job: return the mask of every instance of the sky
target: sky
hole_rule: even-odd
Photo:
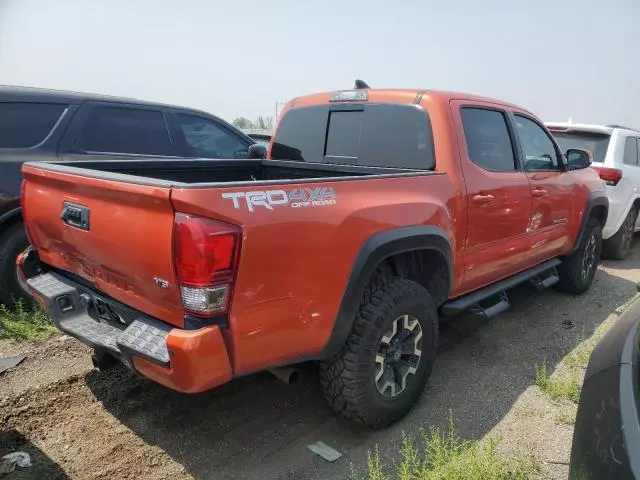
[[[479,94],[507,100],[529,109],[544,120],[627,125],[640,129],[640,0],[393,0],[322,0],[223,1],[219,0],[0,0],[0,84],[35,86],[124,96],[200,108],[225,118],[273,116],[276,103],[309,93],[352,88],[355,78],[363,78],[371,87],[441,89]]]

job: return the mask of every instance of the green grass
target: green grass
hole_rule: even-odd
[[[571,368],[586,367],[596,345],[604,334],[597,331],[590,339],[581,339],[580,343],[573,350],[564,360],[566,365]]]
[[[564,363],[570,368],[577,367],[586,367],[593,351],[598,343],[617,319],[616,315],[612,315],[595,330],[594,334],[589,338],[585,338],[584,329],[582,333],[578,338],[578,344],[570,354],[564,359]],[[637,295],[633,295],[615,310],[618,315],[621,315],[630,305],[636,299]]]
[[[40,308],[29,309],[24,307],[22,303],[18,303],[12,310],[0,303],[0,338],[5,338],[20,341],[38,339],[52,334],[56,329],[48,315]]]
[[[586,367],[595,348],[598,343],[617,319],[616,315],[611,315],[595,331],[593,335],[589,338],[585,338],[584,330],[578,337],[578,344],[571,353],[564,358],[564,363],[571,368],[578,367],[582,368]],[[636,298],[635,294],[634,296],[625,301],[621,306],[616,309],[617,314],[622,314]]]
[[[451,419],[448,432],[443,432],[433,427],[428,432],[421,430],[421,446],[405,437],[397,459],[393,463],[392,467],[386,466],[380,457],[378,449],[368,457],[366,480],[520,480],[536,478],[541,477],[541,463],[533,457],[515,456],[508,456],[498,451],[500,441],[495,438],[482,442],[463,440],[458,437]]]
[[[581,382],[579,381],[578,370],[576,367],[570,367],[568,375],[558,376],[552,378],[547,368],[546,361],[541,365],[536,365],[536,373],[535,382],[542,392],[553,400],[569,400],[575,403],[579,402],[581,390]]]
[[[576,420],[577,411],[577,407],[573,408],[569,407],[561,410],[554,415],[554,420],[559,424],[570,425],[574,425]]]

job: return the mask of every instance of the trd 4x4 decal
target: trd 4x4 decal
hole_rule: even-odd
[[[335,193],[333,187],[318,187],[314,188],[297,188],[287,191],[281,189],[261,191],[237,192],[229,192],[221,194],[223,199],[232,200],[235,209],[241,209],[245,204],[249,212],[253,212],[256,208],[261,207],[272,210],[276,207],[286,205],[292,208],[301,208],[323,206],[336,204]]]

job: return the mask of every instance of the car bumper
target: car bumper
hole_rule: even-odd
[[[172,389],[187,393],[193,393],[209,390],[232,379],[232,371],[223,336],[219,326],[213,325],[194,330],[179,329],[134,310],[107,297],[92,289],[56,272],[34,272],[32,268],[25,268],[29,251],[18,256],[18,277],[21,284],[51,316],[56,326],[62,331],[99,351],[106,352],[131,367],[144,376]]]
[[[587,370],[579,404],[574,433],[571,457],[571,478],[595,478],[640,479],[640,404],[640,376],[638,344],[640,325],[640,298],[630,306],[599,343],[591,357]]]

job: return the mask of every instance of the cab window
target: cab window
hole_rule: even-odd
[[[524,165],[525,171],[559,171],[563,170],[562,162],[554,143],[551,138],[542,127],[532,120],[524,116],[516,114],[514,117],[516,126],[516,130],[521,146],[524,159]]]
[[[515,156],[504,113],[500,111],[480,108],[463,107],[461,111],[461,116],[469,158],[475,164],[486,170],[497,172],[513,172],[517,170]]]

